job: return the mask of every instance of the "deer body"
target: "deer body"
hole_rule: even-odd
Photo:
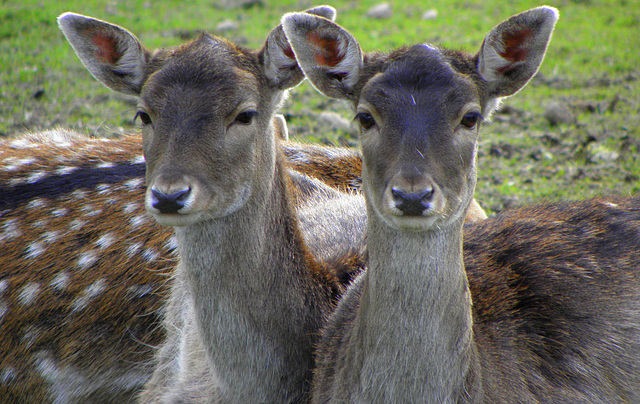
[[[463,238],[463,218],[472,198],[476,180],[476,149],[480,122],[491,114],[500,98],[514,94],[528,82],[540,65],[557,18],[557,10],[543,6],[515,16],[495,27],[487,36],[476,56],[422,45],[401,49],[386,55],[376,54],[362,55],[356,40],[336,24],[316,17],[290,13],[283,18],[283,26],[305,75],[325,95],[352,100],[360,123],[363,158],[363,186],[367,199],[367,269],[351,286],[326,325],[318,349],[318,367],[314,377],[313,402],[427,402],[431,403],[562,402],[636,402],[640,397],[640,279],[638,246],[640,242],[639,198],[588,201],[524,208],[468,226]]]
[[[320,326],[340,289],[335,274],[312,256],[303,239],[294,209],[295,199],[280,144],[276,139],[270,123],[287,90],[303,78],[280,26],[271,32],[263,49],[257,52],[244,49],[224,40],[206,35],[175,50],[152,53],[144,49],[135,37],[120,27],[74,14],[65,14],[59,19],[62,30],[89,71],[111,89],[139,95],[139,116],[142,122],[147,186],[145,205],[149,213],[162,225],[175,227],[180,258],[164,325],[170,335],[159,353],[156,370],[141,398],[143,402],[303,402],[308,392],[313,361],[312,349]],[[323,6],[311,11],[332,17],[335,11]]]
[[[165,330],[159,325],[170,310],[164,306],[173,289],[171,279],[179,278],[174,272],[177,262],[177,240],[170,228],[159,225],[146,214],[144,206],[144,160],[140,135],[132,135],[119,139],[97,139],[61,129],[0,141],[0,242],[3,264],[0,274],[0,353],[0,396],[21,402],[130,402],[153,372],[152,357],[156,347],[165,341]],[[296,158],[296,171],[289,172],[294,179],[295,206],[303,219],[301,230],[311,244],[311,250],[328,259],[353,247],[350,242],[362,236],[364,209],[356,194],[339,216],[320,214],[320,206],[342,199],[344,194],[311,177],[323,165],[336,168],[328,183],[345,189],[358,186],[360,154],[346,149],[312,147],[312,153],[303,145],[284,141],[284,152]],[[182,316],[184,309],[181,302],[177,315]],[[358,220],[345,220],[350,214]],[[188,294],[182,301],[191,301]]]

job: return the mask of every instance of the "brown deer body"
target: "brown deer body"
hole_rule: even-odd
[[[324,94],[353,101],[361,128],[363,159],[363,186],[367,199],[367,268],[341,300],[320,341],[313,390],[313,402],[536,403],[590,403],[639,402],[640,396],[640,199],[598,200],[518,209],[468,227],[463,239],[463,219],[475,188],[477,139],[481,120],[490,115],[500,98],[514,94],[528,82],[540,65],[557,18],[557,10],[543,6],[515,16],[495,27],[486,37],[479,54],[470,55],[421,44],[386,54],[362,54],[356,40],[345,30],[325,19],[295,13],[283,17],[283,26],[306,77]]]
[[[156,369],[141,398],[145,402],[301,402],[308,393],[313,362],[312,349],[321,324],[339,290],[335,274],[312,256],[299,229],[291,181],[281,147],[270,123],[287,90],[303,79],[281,27],[274,28],[261,51],[251,51],[207,34],[173,51],[148,52],[130,32],[102,21],[67,13],[59,18],[61,28],[88,70],[109,89],[138,95],[146,169],[145,209],[162,225],[174,227],[180,259],[173,279],[164,322],[168,338],[158,352]],[[323,6],[313,11],[332,17],[334,10]],[[354,246],[363,232],[356,232]],[[356,216],[363,210],[355,208]]]

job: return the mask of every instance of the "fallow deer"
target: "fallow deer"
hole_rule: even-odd
[[[295,13],[283,17],[283,27],[306,77],[326,96],[351,100],[357,112],[363,155],[363,184],[367,207],[367,267],[345,294],[324,330],[319,346],[312,402],[531,403],[587,403],[640,402],[640,198],[559,203],[513,210],[468,227],[463,236],[463,219],[475,189],[477,137],[482,120],[490,115],[500,98],[517,93],[538,70],[559,14],[553,7],[539,7],[514,16],[489,31],[477,55],[425,45],[407,47],[388,53],[363,54],[353,35],[327,19]]]
[[[170,228],[159,225],[146,214],[144,206],[144,160],[140,136],[133,135],[118,139],[90,138],[68,130],[59,129],[36,134],[28,134],[0,141],[0,246],[3,250],[0,271],[0,393],[1,401],[42,403],[129,402],[151,375],[154,348],[164,342],[164,331],[160,325],[170,277],[177,261],[176,240]],[[312,176],[324,175],[328,183],[342,190],[359,189],[360,154],[347,149],[321,148],[284,142],[284,152],[295,161],[295,170],[291,171],[304,237],[312,241],[310,249],[327,259],[336,253],[330,250],[348,244],[348,237],[363,232],[350,222],[340,220],[352,213],[344,205],[341,217],[336,212],[318,212],[325,200],[341,194]],[[282,116],[273,120],[276,134],[282,130]],[[331,225],[336,235],[331,241],[323,239]],[[363,213],[356,223],[365,221]]]
[[[131,33],[118,26],[67,12],[58,18],[60,27],[86,68],[102,83],[113,90],[139,96],[137,116],[141,119],[146,170],[145,208],[159,224],[174,227],[180,259],[173,277],[163,325],[168,337],[158,352],[156,369],[142,396],[142,402],[301,402],[307,397],[313,363],[312,351],[320,326],[339,290],[334,274],[311,254],[299,229],[292,186],[281,145],[275,138],[270,123],[288,88],[298,84],[303,78],[280,25],[270,33],[261,51],[246,50],[226,40],[204,34],[194,41],[171,51],[148,52]],[[319,7],[308,12],[334,17],[331,7]],[[352,203],[352,196],[346,194],[347,204]],[[356,217],[365,209],[354,209]],[[343,261],[352,264],[350,255]],[[337,197],[331,203],[341,204]]]
[[[0,396],[3,402],[40,403],[130,402],[151,375],[154,348],[164,342],[164,331],[160,325],[170,277],[177,261],[176,240],[170,228],[159,225],[146,214],[144,206],[144,161],[141,135],[132,134],[119,139],[93,139],[63,128],[0,140],[0,246],[3,250],[0,271]],[[351,213],[343,207],[343,216],[317,214],[324,200],[342,195],[333,188],[354,193],[359,190],[360,154],[354,150],[283,142],[284,153],[291,162],[295,204],[301,208],[303,235],[316,242],[309,247],[320,256],[332,257],[331,249],[346,245],[349,234],[358,237],[357,227],[365,215],[358,213],[358,222],[339,221]],[[286,124],[280,114],[272,122],[274,136],[286,138]],[[331,241],[321,239],[329,232],[319,230],[333,227],[336,235]],[[312,216],[306,218],[308,209],[313,209]]]

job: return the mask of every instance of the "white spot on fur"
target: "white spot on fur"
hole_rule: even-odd
[[[614,208],[618,208],[619,206],[619,205],[614,203],[608,202],[603,202],[602,204],[606,206]]]
[[[47,174],[46,172],[42,171],[38,171],[33,173],[26,177],[26,182],[31,184],[36,183],[46,176]]]
[[[24,329],[23,335],[21,339],[22,344],[26,346],[27,347],[31,347],[41,333],[42,331],[38,328],[34,326],[29,326],[25,328]]]
[[[68,209],[64,208],[57,208],[59,209],[54,209],[51,214],[52,214],[53,217],[61,217],[67,214],[68,213]]]
[[[132,179],[125,182],[124,183],[125,186],[131,189],[137,189],[143,186],[144,182],[145,181],[141,178],[134,178],[136,179]]]
[[[0,281],[0,295],[4,293],[8,288],[9,286],[9,281],[5,279]]]
[[[102,209],[98,209],[94,207],[96,206],[91,205],[87,205],[82,208],[85,217],[93,217],[98,215],[102,213]]]
[[[16,238],[21,237],[22,233],[18,226],[18,223],[17,219],[8,219],[3,225],[3,231],[0,235],[0,242],[7,241]]]
[[[18,299],[22,305],[29,305],[33,303],[37,298],[40,291],[40,285],[34,282],[30,282],[25,286],[23,288],[18,295]]]
[[[11,148],[18,149],[22,149],[31,148],[36,146],[34,143],[27,139],[20,138],[12,141],[9,145]]]
[[[64,166],[66,167],[61,167],[54,171],[56,172],[53,172],[57,175],[67,175],[78,169],[78,167],[68,166]]]
[[[42,236],[42,238],[46,243],[50,244],[55,242],[59,239],[60,235],[60,231],[47,231],[49,232],[45,232]]]
[[[1,301],[0,302],[0,323],[7,312],[8,312],[9,308],[7,304],[5,302]]]
[[[48,219],[38,219],[32,223],[32,228],[35,229],[44,229],[48,228]]]
[[[37,160],[34,158],[24,158],[20,159],[12,158],[10,161],[12,164],[5,166],[4,169],[6,171],[15,171],[27,165],[35,163]],[[9,160],[10,159],[6,159],[5,161]]]
[[[98,169],[113,168],[114,166],[114,164],[110,162],[100,162],[94,167]]]
[[[173,251],[177,249],[178,245],[177,237],[174,235],[173,234],[165,244],[165,248],[170,251]]]
[[[36,209],[46,207],[46,204],[44,200],[40,198],[36,198],[28,203],[27,206],[28,209]]]
[[[46,248],[42,243],[38,242],[33,242],[27,247],[26,252],[26,258],[29,259],[33,259],[37,257],[43,253],[46,249]]]
[[[125,214],[129,215],[137,210],[141,209],[141,208],[140,204],[132,202],[129,202],[124,205],[124,209],[123,210]]]
[[[53,279],[50,283],[49,286],[54,289],[58,291],[62,291],[66,289],[68,286],[70,280],[70,276],[68,273],[64,272],[59,272]]]
[[[143,243],[139,242],[131,244],[127,247],[126,252],[127,257],[130,258],[136,254],[142,247],[143,245]]]
[[[71,304],[72,312],[83,310],[89,303],[92,299],[98,296],[103,293],[107,286],[107,282],[105,278],[101,278],[90,285],[81,292],[81,296],[75,299],[73,303]]]
[[[127,293],[130,299],[132,299],[141,298],[150,293],[153,291],[153,287],[150,285],[134,285],[136,286],[131,286],[127,289]]]
[[[144,155],[140,155],[138,156],[137,156],[133,159],[131,161],[132,164],[143,164],[145,163],[145,159]]]
[[[108,193],[111,192],[111,186],[108,184],[100,184],[96,186],[96,188],[99,194],[103,195]]]
[[[7,366],[0,371],[0,384],[8,384],[12,382],[17,376],[17,373],[15,369],[11,366]],[[1,315],[0,313],[0,317],[1,319]]]
[[[160,254],[156,251],[153,249],[149,248],[145,250],[142,255],[146,260],[150,262],[155,260],[155,259],[159,257]]]
[[[130,223],[132,227],[136,228],[141,225],[142,225],[148,221],[148,218],[144,215],[136,215],[130,219]]]
[[[20,178],[13,178],[8,181],[8,184],[11,186],[16,186],[21,184],[26,181],[25,180],[25,179],[18,177]]]
[[[74,199],[81,200],[85,200],[83,199],[87,198],[87,192],[83,190],[76,190],[71,193]]]
[[[86,221],[78,219],[74,219],[70,224],[69,229],[70,227],[71,232],[75,232],[81,229],[86,223]]]
[[[94,243],[99,247],[99,249],[103,250],[107,248],[113,244],[116,240],[118,238],[111,233],[107,233],[103,235]]]
[[[96,252],[94,251],[89,251],[81,254],[80,255],[77,262],[78,268],[79,266],[81,270],[83,270],[91,266],[97,261],[98,257]]]

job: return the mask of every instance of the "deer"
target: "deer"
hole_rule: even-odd
[[[177,242],[171,228],[159,225],[146,214],[143,201],[146,188],[144,182],[145,169],[141,134],[132,133],[120,138],[92,138],[68,129],[59,128],[37,133],[27,133],[0,141],[0,246],[3,252],[0,274],[0,397],[11,402],[83,403],[88,402],[132,402],[153,372],[153,355],[166,338],[161,324],[174,268],[177,262]],[[358,206],[359,179],[361,162],[359,153],[352,149],[307,145],[286,141],[287,130],[283,115],[275,115],[271,124],[275,136],[283,139],[283,150],[289,161],[296,210],[300,208],[304,238],[319,241],[328,233],[315,228],[334,226],[337,237],[331,241],[323,241],[321,251],[311,244],[311,251],[331,256],[331,247],[346,245],[348,236],[362,233],[356,225],[365,221],[364,215],[354,224],[340,220]],[[323,216],[318,212],[323,202],[345,193],[356,194],[350,210],[343,206],[344,216]],[[314,209],[313,217],[306,218],[308,209]]]
[[[298,13],[286,14],[281,22],[301,68],[316,90],[329,97],[347,100],[354,106],[363,157],[362,180],[367,212],[367,267],[350,285],[324,327],[318,345],[312,392],[312,403],[391,402],[470,403],[615,403],[640,402],[640,200],[639,196],[552,203],[515,208],[474,224],[462,225],[476,185],[477,146],[480,127],[501,100],[521,90],[539,69],[559,15],[554,7],[539,7],[514,15],[490,30],[476,54],[425,44],[404,47],[388,52],[363,53],[354,35],[330,20]]]
[[[111,90],[138,96],[138,117],[142,124],[142,145],[145,163],[145,209],[158,224],[173,228],[179,257],[164,310],[165,341],[157,350],[154,373],[141,394],[141,402],[301,402],[308,394],[313,363],[313,348],[321,325],[340,291],[329,263],[315,258],[304,239],[295,208],[295,198],[282,147],[270,124],[288,89],[304,79],[280,25],[272,30],[261,50],[250,50],[206,33],[177,49],[149,51],[127,29],[80,14],[66,13],[57,18],[61,29],[83,64],[96,79]],[[333,18],[336,10],[324,6],[306,11]],[[354,265],[354,256],[336,257],[336,264]],[[347,195],[349,207],[358,195]]]
[[[170,228],[159,225],[147,215],[144,206],[144,160],[141,137],[138,133],[115,139],[91,138],[67,129],[60,128],[38,133],[29,133],[0,141],[0,245],[3,251],[0,275],[0,397],[11,402],[83,403],[88,402],[131,402],[152,375],[155,349],[165,341],[165,330],[160,326],[177,259],[177,241]],[[329,147],[306,149],[306,145],[283,141],[284,152],[295,159],[295,169],[291,169],[295,205],[301,216],[304,238],[318,242],[310,244],[311,251],[331,257],[330,248],[346,244],[349,236],[363,233],[358,228],[365,219],[363,213],[353,225],[344,220],[358,203],[360,156],[354,150]],[[345,191],[354,202],[348,210],[346,204],[340,217],[336,210],[322,216],[321,206]],[[325,183],[316,177],[323,165],[336,170]],[[277,115],[272,123],[275,136],[282,136],[282,117]],[[331,225],[338,237],[320,242]]]
[[[121,138],[93,138],[62,127],[38,133],[28,133],[0,141],[0,245],[4,251],[0,278],[0,396],[16,402],[131,402],[153,373],[153,354],[166,340],[162,322],[177,259],[177,242],[171,228],[159,225],[147,216],[143,203],[146,188],[144,182],[145,169],[141,134],[132,132]],[[356,194],[345,198],[344,192],[355,194],[360,192],[361,155],[357,150],[304,144],[288,141],[285,118],[276,114],[272,122],[274,136],[279,137],[288,165],[303,234],[313,254],[321,260],[330,259],[357,237],[362,241],[365,217],[362,202]],[[353,273],[338,272],[342,286],[350,281]],[[478,220],[484,214],[481,209],[468,220]],[[337,195],[336,202],[352,199],[352,203],[330,203]],[[359,212],[352,221],[343,219]]]

